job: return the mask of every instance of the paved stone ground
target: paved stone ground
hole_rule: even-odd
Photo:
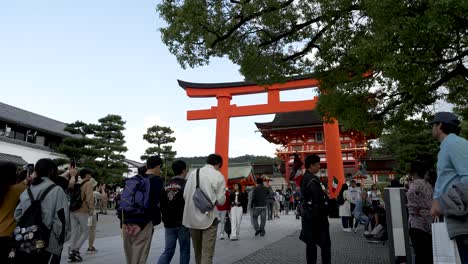
[[[250,222],[250,218],[247,214],[242,219],[240,241],[217,240],[214,264],[221,263],[266,263],[270,264],[283,263],[305,263],[305,245],[298,238],[301,222],[291,215],[281,215],[282,218],[267,222],[265,237],[255,237]],[[330,229],[332,240],[332,263],[360,264],[366,263],[388,263],[388,246],[368,244],[361,234],[344,233],[341,229],[341,221],[337,219],[330,219]],[[94,255],[84,255],[87,246],[87,240],[82,249],[84,263],[111,263],[116,264],[125,263],[122,241],[115,212],[109,212],[109,214],[101,217],[97,229],[97,239],[94,246],[100,251]],[[164,248],[164,228],[160,225],[155,228],[148,263],[156,263]],[[179,255],[177,247],[172,263],[178,263]],[[62,263],[67,263],[67,257],[64,249]],[[192,257],[191,263],[195,263]]]
[[[341,227],[341,222],[337,219],[330,219],[330,232],[332,243],[332,264],[381,264],[390,263],[388,252],[388,246],[381,243],[377,244],[371,244],[366,242],[365,238],[362,237],[362,233],[355,234],[342,232]],[[291,263],[306,263],[305,244],[298,240],[300,231],[296,231],[291,235],[287,236],[279,241],[271,244],[264,248],[234,263],[236,264],[252,264]],[[317,263],[321,263],[320,254],[320,249],[317,247],[318,257]]]

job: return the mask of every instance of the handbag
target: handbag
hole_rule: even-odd
[[[224,226],[224,231],[229,237],[231,233],[232,232],[231,227],[231,223],[230,218],[228,212],[226,215]]]
[[[207,214],[214,209],[214,205],[209,198],[201,189],[199,185],[199,173],[200,169],[197,169],[196,174],[196,189],[193,196],[193,200],[195,204],[195,205],[202,213]]]
[[[459,254],[456,241],[454,240],[450,240],[447,229],[447,226],[445,222],[439,222],[439,219],[437,218],[435,223],[432,223],[432,236],[433,254],[433,258],[434,264],[461,264],[461,260]]]

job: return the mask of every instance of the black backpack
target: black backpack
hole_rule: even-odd
[[[83,203],[81,195],[81,183],[75,183],[72,190],[70,194],[70,211],[75,211],[81,208],[81,207]]]
[[[31,202],[31,204],[20,219],[13,233],[14,245],[11,256],[18,260],[25,257],[32,260],[36,255],[40,255],[44,252],[48,245],[50,235],[50,231],[42,220],[42,214],[41,203],[50,191],[58,185],[52,184],[43,192],[39,199],[34,199],[33,195],[30,188],[27,188],[27,192]]]

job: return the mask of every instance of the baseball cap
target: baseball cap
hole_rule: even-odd
[[[429,124],[440,123],[444,123],[453,125],[458,126],[460,123],[457,116],[454,114],[450,112],[439,112],[437,113],[436,113],[433,120],[429,122]]]

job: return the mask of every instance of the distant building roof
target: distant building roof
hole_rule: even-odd
[[[228,174],[228,179],[231,180],[246,178],[250,176],[254,177],[254,173],[252,165],[249,163],[229,163]],[[206,165],[204,164],[193,164],[189,170],[189,174],[194,170],[202,167]]]
[[[308,111],[290,112],[284,113],[280,113],[276,114],[272,122],[260,123],[255,123],[258,129],[263,130],[288,129],[291,129],[307,127],[312,127],[324,124],[323,123],[323,118],[319,115],[317,111],[313,110]]]
[[[39,115],[25,110],[6,104],[0,102],[0,120],[16,124],[32,129],[51,134],[62,137],[73,137],[74,135],[68,132],[64,131],[66,124],[62,122],[54,120],[50,118]]]
[[[145,165],[145,163],[143,163],[127,159],[124,159],[123,161],[128,164],[133,166],[139,168]]]
[[[22,157],[8,154],[2,153],[0,153],[0,161],[11,162],[19,166],[23,166],[28,164]]]

